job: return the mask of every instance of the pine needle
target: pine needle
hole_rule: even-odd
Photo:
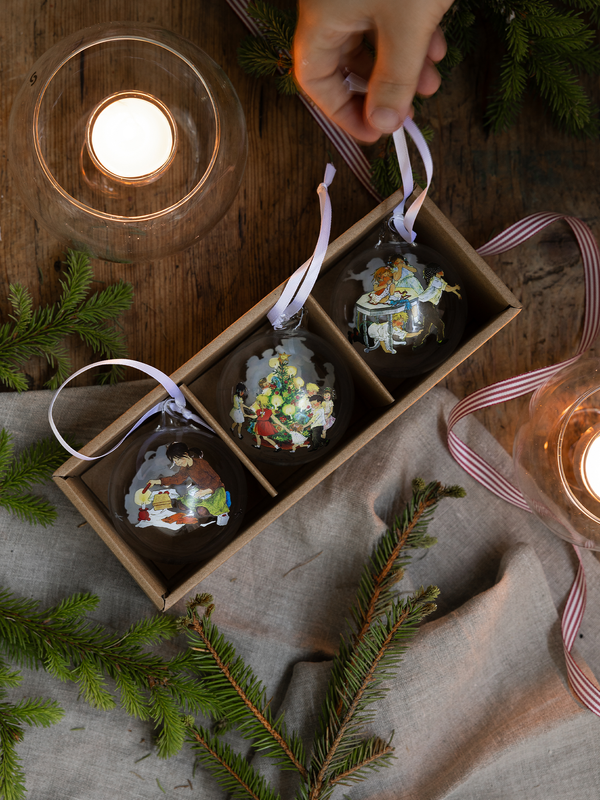
[[[44,385],[55,390],[73,371],[64,342],[70,336],[76,336],[89,347],[96,356],[105,359],[125,357],[127,352],[122,334],[113,326],[119,316],[130,308],[133,297],[132,286],[122,281],[88,297],[93,277],[89,255],[70,249],[67,254],[65,277],[60,281],[62,293],[54,305],[34,310],[31,295],[27,288],[19,284],[9,285],[8,298],[12,309],[11,322],[0,325],[0,382],[9,388],[20,392],[28,389],[28,381],[23,367],[33,358],[43,358],[55,372]],[[109,380],[115,383],[120,373],[114,370],[109,373]]]

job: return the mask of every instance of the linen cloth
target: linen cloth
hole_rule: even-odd
[[[387,739],[394,730],[395,762],[352,788],[338,787],[333,796],[382,800],[583,799],[600,797],[600,719],[580,705],[568,687],[558,618],[576,571],[575,551],[529,514],[511,506],[484,490],[451,459],[445,443],[445,420],[456,399],[444,389],[434,389],[200,585],[215,597],[214,620],[270,691],[273,707],[285,707],[289,728],[297,728],[310,744],[332,657],[364,563],[381,533],[403,509],[413,477],[465,486],[467,497],[442,501],[430,529],[439,544],[415,557],[398,589],[405,591],[435,583],[441,590],[437,612],[420,628],[369,730]],[[165,762],[156,756],[150,724],[129,718],[123,710],[98,711],[78,700],[76,685],[60,683],[42,672],[24,670],[23,686],[8,693],[15,703],[23,696],[53,697],[66,709],[64,720],[48,729],[28,729],[17,750],[25,767],[28,796],[35,800],[89,800],[193,797],[209,800],[225,797],[211,776],[195,765],[189,748]],[[52,528],[31,527],[0,511],[0,585],[50,605],[69,593],[91,591],[102,598],[92,618],[122,632],[135,620],[154,613],[152,603],[56,486],[41,490],[58,508],[59,518]],[[60,431],[85,443],[154,386],[147,380],[117,386],[64,389],[54,415]],[[13,433],[17,450],[49,432],[47,416],[50,392],[0,395],[0,424]],[[600,565],[593,553],[582,553],[588,581],[588,607],[578,642],[579,655],[600,675]],[[510,477],[511,459],[475,419],[462,421],[457,433],[497,468]],[[254,761],[286,799],[294,796],[294,775],[281,775],[262,760]],[[174,653],[184,642],[176,640],[166,650]],[[184,612],[184,600],[172,612]]]

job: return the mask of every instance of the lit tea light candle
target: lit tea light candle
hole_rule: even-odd
[[[580,481],[583,486],[595,499],[600,501],[600,431],[597,426],[593,426],[582,438],[575,448],[575,466],[581,480]]]
[[[177,128],[172,115],[166,106],[153,96],[137,92],[121,92],[104,99],[94,110],[90,116],[86,131],[86,142],[90,156],[101,171],[127,183],[139,183],[150,182],[163,174],[173,161],[177,145]]]

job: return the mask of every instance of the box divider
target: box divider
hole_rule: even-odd
[[[241,450],[222,427],[216,419],[197,398],[185,384],[180,384],[180,388],[186,398],[204,420],[210,425],[221,440],[225,443],[238,459],[263,487],[271,497],[276,497],[278,492],[262,474],[254,464]]]
[[[394,397],[347,340],[334,322],[313,297],[309,296],[306,302],[310,329],[331,343],[340,354],[348,367],[359,392],[372,406],[379,407],[388,405],[394,401]]]

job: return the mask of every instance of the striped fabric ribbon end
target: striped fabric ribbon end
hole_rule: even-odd
[[[482,256],[500,254],[520,244],[552,223],[561,219],[567,222],[573,231],[581,252],[584,270],[586,297],[582,336],[575,356],[563,362],[526,373],[480,389],[457,403],[451,411],[448,421],[448,444],[451,454],[463,469],[485,487],[504,500],[524,510],[531,511],[522,492],[457,437],[452,429],[459,421],[474,412],[534,392],[540,388],[556,373],[574,362],[587,351],[600,331],[600,250],[591,230],[584,222],[576,218],[553,213],[538,213],[525,218],[494,238],[477,251]],[[584,673],[575,660],[571,652],[584,615],[587,589],[582,559],[578,548],[574,546],[579,562],[577,574],[568,596],[561,624],[566,665],[569,682],[575,694],[588,709],[600,717],[600,690]]]

